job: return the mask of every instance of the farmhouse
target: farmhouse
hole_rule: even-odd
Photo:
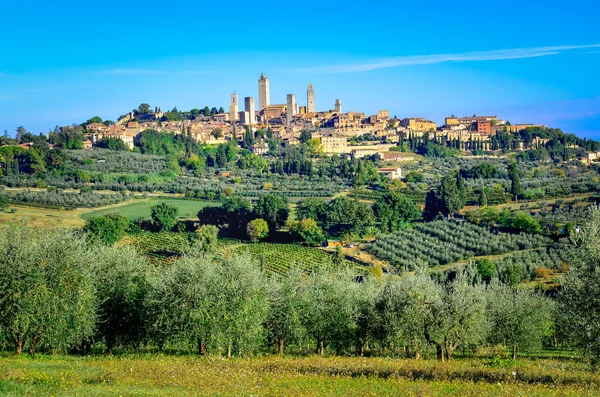
[[[384,175],[388,178],[392,180],[399,179],[401,178],[401,169],[396,167],[386,167],[379,169],[378,174]]]

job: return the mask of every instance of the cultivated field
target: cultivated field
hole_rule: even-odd
[[[332,264],[333,256],[319,249],[301,246],[296,244],[285,244],[264,242],[256,243],[248,243],[240,240],[226,239],[219,239],[218,250],[226,254],[236,254],[249,253],[252,257],[263,265],[267,271],[281,274],[285,274],[290,267],[298,266],[304,269],[312,269],[318,266]],[[140,252],[144,254],[154,263],[160,263],[175,259],[181,255],[189,245],[188,233],[157,233],[144,232],[124,238],[122,243],[131,244]]]

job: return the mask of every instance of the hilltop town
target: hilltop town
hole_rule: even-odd
[[[306,104],[300,107],[295,94],[288,94],[286,103],[271,103],[269,79],[263,73],[258,80],[258,109],[254,97],[244,97],[242,106],[238,94],[231,94],[228,112],[221,108],[194,109],[188,112],[181,112],[176,109],[164,112],[158,106],[153,111],[149,105],[143,104],[137,109],[123,116],[115,123],[97,120],[83,125],[88,138],[84,143],[85,148],[90,148],[103,138],[112,137],[120,139],[131,149],[142,131],[149,129],[176,134],[190,134],[197,143],[208,144],[220,144],[235,139],[241,140],[244,131],[269,131],[269,135],[281,139],[284,145],[295,145],[300,143],[302,133],[310,133],[310,139],[318,140],[320,150],[325,154],[352,154],[357,158],[378,154],[383,158],[393,159],[399,157],[397,153],[389,153],[391,149],[411,140],[424,138],[443,146],[462,151],[491,151],[500,149],[500,145],[493,140],[497,133],[515,134],[530,128],[545,129],[544,125],[529,123],[512,124],[493,115],[477,115],[462,117],[446,116],[444,125],[438,126],[435,122],[423,117],[391,117],[387,110],[381,110],[372,115],[355,111],[343,112],[341,99],[336,99],[333,108],[328,110],[317,110],[315,87],[309,83],[306,93]],[[511,149],[520,150],[544,146],[550,139],[538,136],[517,141]],[[270,147],[260,139],[249,149],[259,155],[268,153]]]

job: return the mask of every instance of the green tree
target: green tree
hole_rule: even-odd
[[[90,218],[86,223],[83,229],[89,235],[95,239],[107,245],[112,245],[121,239],[128,226],[128,219],[116,213]]]
[[[101,124],[103,122],[101,118],[99,116],[95,116],[86,121],[85,125],[95,123]]]
[[[276,273],[270,279],[268,283],[268,292],[267,296],[269,305],[268,315],[265,324],[269,335],[269,339],[276,344],[279,355],[284,355],[284,344],[301,341],[305,333],[300,320],[300,302],[299,286],[302,282],[303,272],[301,268],[291,268],[284,277]]]
[[[195,232],[193,238],[192,244],[192,248],[196,249],[203,253],[213,252],[216,248],[216,246],[218,239],[219,227],[209,224],[205,224],[200,226]]]
[[[292,235],[304,242],[309,246],[317,247],[320,246],[325,239],[324,233],[315,220],[310,218],[304,218],[301,220],[295,220],[288,223],[288,227]]]
[[[155,228],[159,231],[163,232],[172,230],[175,225],[177,221],[178,215],[178,208],[174,206],[161,202],[151,208],[151,217]]]
[[[139,113],[143,114],[147,114],[151,112],[151,108],[149,104],[145,103],[143,103],[139,105],[138,109],[137,109]]]
[[[265,220],[260,218],[258,218],[248,222],[246,231],[249,237],[252,242],[256,242],[265,238],[269,235],[269,226]]]
[[[246,231],[247,223],[255,217],[252,211],[252,205],[250,201],[243,197],[233,196],[231,197],[227,197],[222,200],[222,207],[225,212],[225,215],[227,219],[228,229],[230,233],[239,237],[242,238],[246,235]]]
[[[90,265],[96,261],[97,257],[82,237],[71,231],[59,230],[35,229],[22,225],[4,227],[0,229],[0,334],[5,342],[13,346],[15,354],[19,354],[26,348],[33,355],[39,347],[55,351],[64,351],[92,336],[95,327],[97,302],[94,286],[94,276]]]
[[[10,204],[10,200],[8,195],[4,193],[0,192],[0,211],[5,211],[9,208]]]
[[[494,275],[496,271],[495,265],[493,261],[487,258],[483,258],[476,261],[476,267],[478,275],[484,280],[490,281]]]
[[[467,192],[464,180],[458,171],[455,171],[448,174],[443,177],[439,186],[437,194],[439,209],[445,215],[457,214],[466,204],[466,196]]]
[[[147,321],[145,301],[149,288],[148,279],[148,264],[143,256],[136,253],[133,248],[125,246],[120,248],[106,247],[99,251],[97,258],[92,264],[97,298],[100,303],[97,314],[98,333],[104,342],[108,353],[116,346],[132,347],[136,348],[147,335]]]
[[[491,284],[488,289],[487,315],[492,323],[490,337],[492,343],[502,343],[512,350],[512,358],[516,360],[518,351],[535,351],[541,348],[543,339],[552,322],[554,306],[550,300],[532,290],[522,288],[516,289],[508,285],[496,283]]]
[[[265,277],[260,271],[258,265],[247,256],[231,256],[226,259],[201,257],[197,258],[188,257],[176,262],[165,270],[154,282],[148,297],[148,303],[154,320],[152,329],[156,339],[163,344],[167,343],[186,349],[195,345],[198,353],[225,354],[228,358],[235,354],[243,355],[257,349],[264,336],[263,324],[266,318],[268,307]]]
[[[312,137],[312,135],[310,131],[304,129],[300,131],[300,135],[299,140],[301,143],[307,143]]]
[[[271,232],[273,232],[285,225],[289,215],[289,208],[287,198],[282,196],[271,194],[265,194],[260,197],[255,204],[253,211],[255,217],[264,219],[267,223]]]
[[[332,270],[325,270],[319,267],[306,276],[299,288],[300,302],[300,320],[309,337],[315,342],[317,354],[323,355],[326,346],[330,345],[333,349],[339,352],[351,347],[355,341],[356,320],[358,315],[357,306],[357,292],[358,284],[354,280],[355,274],[342,267]]]
[[[23,143],[23,137],[29,132],[22,126],[20,126],[16,128],[16,132],[15,139],[16,139],[18,143]]]
[[[511,182],[510,192],[515,198],[522,194],[522,189],[520,179],[520,174],[518,170],[517,162],[513,162],[509,164],[508,171],[509,178]]]
[[[581,226],[580,233],[575,234],[573,238],[575,246],[571,253],[573,258],[569,264],[569,269],[561,285],[562,287],[558,297],[559,307],[557,311],[559,325],[558,329],[566,341],[583,352],[584,356],[589,359],[593,370],[597,370],[600,359],[600,341],[598,337],[600,331],[600,210],[593,210],[588,220]]]
[[[328,212],[328,208],[327,201],[321,198],[309,198],[309,199],[299,202],[296,208],[296,218],[301,220],[307,218],[314,219],[321,226],[326,224]]]
[[[374,207],[375,215],[380,223],[380,227],[382,231],[388,233],[392,231],[396,231],[401,229],[411,221],[420,217],[421,212],[417,205],[414,202],[404,195],[396,192],[385,194],[382,198],[375,203]]]
[[[242,143],[243,148],[248,149],[250,149],[254,144],[254,136],[252,132],[249,127],[246,127],[245,131],[243,136]]]

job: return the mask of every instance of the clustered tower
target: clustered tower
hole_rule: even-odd
[[[238,95],[234,93],[232,94],[231,95],[231,102],[229,108],[229,113],[231,122],[234,122],[238,120],[238,113],[239,109],[238,104]]]
[[[307,91],[307,112],[310,113],[314,113],[315,111],[315,95],[314,88],[312,84],[309,84]]]
[[[291,122],[291,121],[297,113],[296,108],[296,98],[295,94],[288,94],[287,97],[287,125],[289,126]]]
[[[260,111],[266,108],[270,105],[270,97],[269,80],[265,75],[261,73],[261,75],[258,81],[259,105],[259,111]]]
[[[342,114],[342,104],[340,99],[336,99],[335,104],[335,112],[338,114]]]
[[[254,97],[244,97],[244,111],[239,108],[238,95],[234,93],[231,96],[231,101],[229,109],[229,118],[232,123],[238,121],[243,124],[250,125],[256,124],[257,117]],[[270,87],[268,78],[262,72],[258,80],[258,112],[263,117],[262,121],[264,122],[264,118],[266,114],[272,114],[272,112],[285,107],[285,105],[275,105],[271,106],[270,97]],[[287,113],[286,115],[288,127],[294,118],[298,113],[298,107],[295,94],[288,94],[286,103],[287,107]],[[309,84],[307,90],[307,105],[300,108],[300,114],[309,113],[316,113],[314,85]],[[335,108],[337,113],[341,113],[341,101],[337,98]]]
[[[255,109],[255,104],[254,97],[245,97],[245,110],[248,114],[249,122],[247,120],[246,124],[255,124],[256,122]]]

